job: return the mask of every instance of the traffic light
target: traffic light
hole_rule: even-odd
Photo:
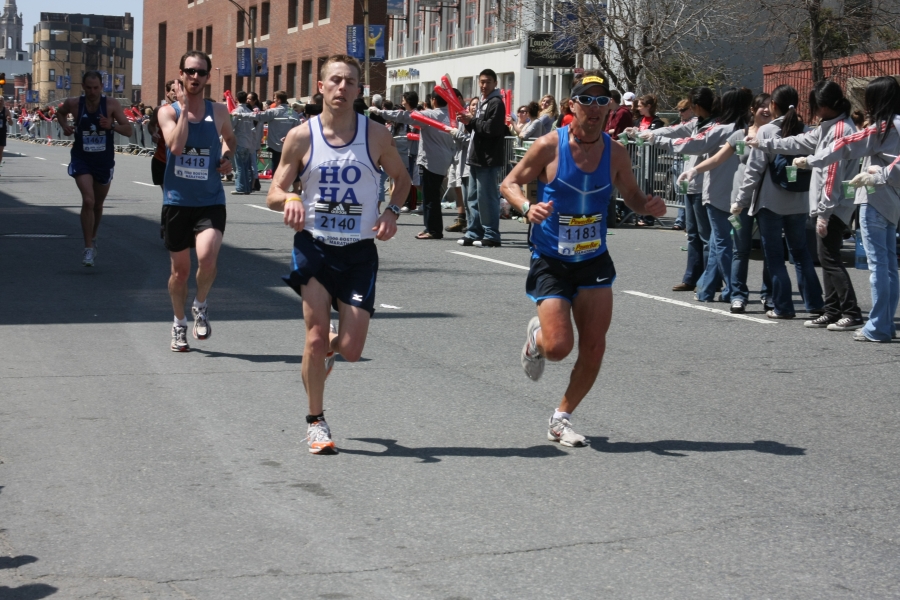
[[[6,81],[5,73],[0,73],[0,86],[5,85]]]

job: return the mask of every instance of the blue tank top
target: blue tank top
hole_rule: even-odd
[[[99,121],[101,116],[108,116],[107,107],[107,100],[106,96],[101,96],[98,111],[94,113],[87,113],[85,96],[80,96],[78,110],[75,122],[75,134],[71,154],[72,159],[77,159],[88,162],[92,165],[103,168],[114,168],[114,131],[101,129]]]
[[[164,204],[193,207],[198,207],[225,204],[225,194],[217,168],[221,158],[222,146],[214,119],[213,102],[205,100],[205,115],[199,123],[188,123],[189,129],[187,141],[182,154],[175,156],[168,147],[166,153],[167,158],[164,179]],[[182,113],[179,104],[173,105],[177,121]]]
[[[535,258],[541,255],[567,262],[578,262],[594,258],[606,252],[607,215],[612,189],[610,162],[611,142],[608,134],[602,133],[604,149],[598,168],[593,173],[586,173],[576,166],[569,148],[569,126],[558,128],[558,164],[556,177],[549,183],[538,182],[538,202],[554,201],[554,212],[539,225],[530,227],[530,242]]]

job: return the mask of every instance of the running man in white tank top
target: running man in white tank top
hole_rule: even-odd
[[[309,401],[308,434],[309,452],[316,454],[334,454],[336,449],[323,414],[325,380],[333,367],[337,352],[349,363],[359,360],[364,346],[370,319],[373,313],[378,257],[374,239],[386,241],[395,235],[401,202],[408,196],[410,178],[387,130],[353,111],[352,103],[359,93],[360,64],[347,55],[334,55],[327,59],[320,70],[318,88],[323,97],[323,114],[291,130],[285,138],[282,157],[267,196],[269,209],[284,212],[284,223],[295,230],[292,273],[283,279],[302,297],[306,334],[302,366],[302,377]],[[378,215],[378,195],[379,169],[383,169],[394,182],[392,200],[382,215]],[[289,191],[299,172],[302,189],[301,197]],[[329,320],[332,307],[339,312],[339,324],[336,329]]]

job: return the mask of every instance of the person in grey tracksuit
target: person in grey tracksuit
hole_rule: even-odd
[[[818,316],[824,313],[821,287],[807,247],[806,224],[810,209],[808,192],[789,191],[775,182],[769,171],[773,169],[766,154],[760,150],[750,147],[744,179],[732,209],[735,215],[750,205],[749,216],[757,216],[764,256],[772,281],[771,302],[775,307],[765,313],[771,319],[790,319],[797,316],[791,293],[792,283],[784,263],[782,232],[794,260],[798,286],[807,311]],[[770,103],[770,109],[775,119],[770,123],[759,128],[756,138],[761,146],[765,146],[770,138],[781,138],[786,120],[794,129],[794,133],[802,133],[805,129],[796,112],[797,92],[793,87],[785,85],[774,89]],[[750,206],[755,193],[755,203]]]
[[[799,167],[821,168],[840,161],[851,161],[863,157],[862,172],[852,181],[865,184],[855,190],[855,204],[859,206],[860,230],[871,276],[872,308],[865,326],[854,335],[854,340],[865,341],[890,342],[897,334],[894,318],[900,298],[900,283],[898,279],[897,244],[897,229],[900,218],[900,174],[894,173],[900,148],[900,86],[892,77],[879,77],[868,84],[865,94],[866,110],[874,124],[859,132],[831,142],[810,158],[794,160]]]
[[[710,226],[706,211],[702,205],[703,175],[690,182],[685,198],[685,229],[688,239],[687,262],[682,282],[673,286],[673,291],[693,291],[704,271],[708,260]],[[710,90],[709,98],[695,96],[691,102],[692,107],[698,116],[693,119],[673,126],[663,127],[652,131],[655,140],[691,137],[704,132],[713,126],[716,122],[711,115],[714,98]],[[706,156],[687,155],[684,161],[684,170],[690,169]],[[697,104],[693,100],[698,100],[701,104]]]
[[[810,215],[817,220],[817,251],[822,270],[825,299],[825,314],[806,322],[806,327],[818,327],[841,331],[848,331],[861,328],[864,324],[853,286],[840,254],[844,234],[855,210],[854,196],[846,197],[842,182],[851,180],[859,171],[858,160],[848,160],[834,163],[827,167],[813,168],[809,193]],[[849,116],[851,106],[837,83],[823,80],[817,84],[811,93],[813,113],[823,119],[818,126],[798,135],[785,138],[772,137],[749,143],[767,154],[800,155],[816,154],[837,140],[856,133],[856,128]]]

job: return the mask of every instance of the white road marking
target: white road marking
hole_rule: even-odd
[[[762,324],[777,324],[777,322],[769,319],[762,319],[741,314],[737,314],[718,309],[715,309],[704,306],[676,300],[664,297],[651,295],[635,291],[625,290],[623,293],[645,298],[656,300],[663,302],[680,306],[713,313],[734,318],[751,321]]]
[[[41,157],[34,156],[36,157],[33,157],[39,160],[46,160],[45,158]]]
[[[272,210],[267,207],[257,205],[249,204],[245,204],[245,207],[246,206],[259,209],[278,214],[282,214],[281,212]]]
[[[133,181],[133,183],[146,186],[153,187],[159,187],[153,184],[135,181]]]
[[[454,254],[495,263],[507,266],[524,270],[529,270],[531,267],[519,265],[507,262],[485,257],[480,256],[463,252],[455,251],[447,251]]]
[[[67,167],[70,166],[66,163],[59,163],[63,166]]]

